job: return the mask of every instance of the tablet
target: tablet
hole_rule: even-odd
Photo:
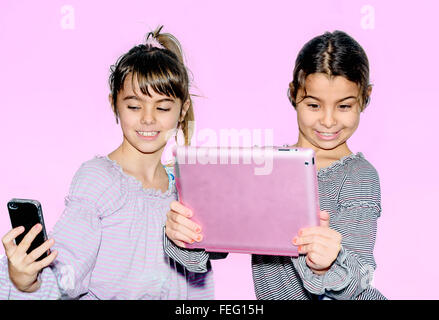
[[[176,158],[175,168],[176,184],[180,202],[193,211],[192,219],[202,227],[203,241],[185,245],[189,248],[202,248],[212,252],[228,252],[271,255],[298,256],[297,247],[292,244],[293,237],[297,235],[299,229],[318,225],[319,202],[314,150],[289,147],[251,147],[247,148],[229,147],[201,147],[179,146],[173,151]]]

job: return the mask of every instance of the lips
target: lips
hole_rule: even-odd
[[[157,138],[159,136],[160,132],[161,131],[136,131],[138,137],[144,140],[153,140]]]
[[[328,141],[336,139],[339,135],[341,130],[337,132],[322,132],[315,130],[315,132],[318,138],[320,138],[322,140]]]

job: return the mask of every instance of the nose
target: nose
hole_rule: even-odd
[[[323,112],[322,117],[320,120],[321,125],[325,126],[326,128],[330,128],[337,124],[337,122],[334,116],[334,115],[333,111],[328,108]]]
[[[141,123],[144,124],[148,125],[156,123],[155,122],[155,116],[154,112],[152,108],[145,108],[141,118]]]

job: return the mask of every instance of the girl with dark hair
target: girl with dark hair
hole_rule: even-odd
[[[298,246],[299,257],[252,255],[252,269],[257,299],[386,299],[370,282],[376,266],[373,255],[377,226],[377,220],[381,212],[380,187],[378,175],[375,169],[360,152],[355,154],[347,147],[347,141],[358,127],[361,113],[368,104],[371,91],[368,60],[364,51],[356,41],[344,32],[336,31],[313,38],[303,47],[296,60],[292,81],[289,85],[288,98],[297,111],[299,133],[296,147],[309,148],[315,150],[316,158],[320,205],[320,226],[304,228],[296,236],[292,235],[292,245]],[[168,254],[194,272],[204,272],[211,253],[184,249],[184,243],[201,240],[200,226],[190,220],[192,213],[179,202],[172,202],[166,225],[165,249]]]
[[[190,140],[189,122],[194,119],[189,89],[189,79],[178,40],[170,34],[164,33],[159,28],[147,35],[146,43],[134,47],[121,57],[111,69],[109,100],[115,115],[122,128],[123,138],[122,144],[107,156],[99,156],[82,164],[72,181],[64,213],[53,229],[51,236],[42,246],[26,255],[30,243],[41,230],[41,226],[36,224],[17,247],[13,240],[25,230],[21,227],[13,229],[2,238],[7,257],[0,262],[0,299],[55,299],[59,298],[84,299],[213,299],[212,274],[208,272],[203,274],[188,272],[163,252],[163,228],[170,203],[177,199],[172,167],[162,165],[161,157],[168,140],[178,130],[182,129],[187,145]],[[35,261],[39,256],[51,248],[51,255],[40,261]]]

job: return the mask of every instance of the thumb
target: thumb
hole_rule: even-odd
[[[330,218],[329,213],[326,211],[320,211],[320,216],[319,214],[320,220],[320,226],[323,227],[329,228],[329,224]]]

